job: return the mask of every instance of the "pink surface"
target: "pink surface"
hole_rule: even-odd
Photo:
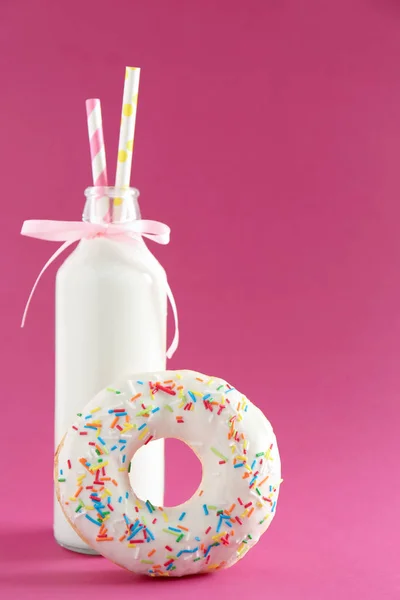
[[[2,268],[2,458],[0,595],[4,598],[104,598],[139,593],[141,598],[186,598],[253,597],[286,600],[397,598],[400,590],[398,557],[400,333],[399,167],[400,129],[400,7],[392,0],[322,0],[178,1],[34,1],[0,2],[0,130],[3,212],[0,259]],[[111,177],[116,152],[124,68],[126,64],[143,67],[132,183],[140,188],[143,215],[172,225],[172,245],[153,249],[167,270],[179,306],[182,330],[181,347],[169,366],[191,368],[225,377],[264,409],[277,431],[285,477],[276,520],[260,543],[237,567],[219,574],[182,581],[140,580],[101,559],[76,556],[56,546],[51,537],[52,509],[54,268],[44,276],[32,305],[26,329],[19,331],[19,321],[30,286],[55,245],[18,237],[23,218],[78,219],[83,206],[83,190],[91,180],[84,100],[101,97]],[[190,494],[199,474],[189,458],[179,466],[177,446],[169,448],[169,503]]]

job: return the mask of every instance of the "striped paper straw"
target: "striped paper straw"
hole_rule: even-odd
[[[134,138],[140,75],[140,68],[132,67],[126,67],[123,99],[119,141],[118,150],[118,156],[116,172],[116,187],[124,188],[129,187],[130,183]],[[121,217],[121,210],[122,200],[119,198],[114,198],[114,220],[119,220]]]
[[[90,145],[91,162],[93,181],[93,186],[107,186],[108,184],[106,157],[103,133],[101,107],[101,103],[99,99],[87,99],[86,104],[87,120]],[[109,222],[111,218],[109,208],[109,199],[105,196],[99,197],[98,204],[95,208],[95,215]]]
[[[92,166],[93,184],[95,186],[108,186],[106,159],[102,123],[101,104],[99,99],[87,99],[86,104],[87,118]]]

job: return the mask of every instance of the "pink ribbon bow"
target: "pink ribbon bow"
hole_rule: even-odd
[[[21,231],[22,235],[39,239],[51,241],[60,241],[64,242],[53,254],[41,270],[34,284],[27,301],[22,320],[21,327],[24,326],[31,300],[38,284],[45,271],[60,254],[75,242],[84,239],[92,239],[98,237],[106,237],[116,241],[132,243],[144,237],[157,243],[165,245],[169,243],[170,235],[170,227],[160,222],[149,220],[137,220],[119,225],[115,224],[96,224],[78,221],[29,220],[24,222]],[[167,357],[171,358],[178,347],[179,339],[179,333],[177,309],[174,297],[167,280],[164,281],[168,298],[172,308],[175,324],[175,331],[173,340],[167,352]],[[146,257],[154,258],[144,245],[139,249],[146,248]]]

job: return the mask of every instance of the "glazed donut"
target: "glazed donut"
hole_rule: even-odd
[[[269,422],[260,410],[238,391],[221,379],[207,376],[191,371],[166,371],[155,373],[137,374],[102,391],[86,406],[82,414],[67,432],[56,453],[55,474],[57,497],[70,523],[85,542],[109,560],[131,571],[156,576],[180,576],[229,567],[242,558],[266,530],[274,517],[281,480],[280,461],[275,435]],[[199,488],[190,500],[181,505],[169,508],[156,507],[148,499],[139,499],[132,490],[129,482],[130,460],[140,447],[158,438],[175,438],[186,442],[199,458],[203,468],[202,480]]]

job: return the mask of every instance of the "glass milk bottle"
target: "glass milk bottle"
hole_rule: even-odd
[[[58,270],[56,282],[56,376],[55,443],[56,448],[76,415],[97,392],[127,375],[136,372],[165,370],[166,364],[166,327],[167,303],[164,270],[152,255],[150,265],[143,262],[143,252],[138,251],[136,243],[150,253],[141,239],[133,244],[102,237],[82,240]],[[135,189],[102,188],[103,197],[99,197],[99,188],[89,188],[85,191],[86,201],[82,220],[99,224],[108,221],[121,224],[140,218],[138,202],[139,191]],[[136,494],[162,507],[164,487],[164,440],[157,440],[140,449],[133,459],[130,475]],[[77,552],[94,553],[79,537],[65,518],[57,500],[55,500],[54,535],[60,545]],[[118,215],[114,207],[118,204]]]

